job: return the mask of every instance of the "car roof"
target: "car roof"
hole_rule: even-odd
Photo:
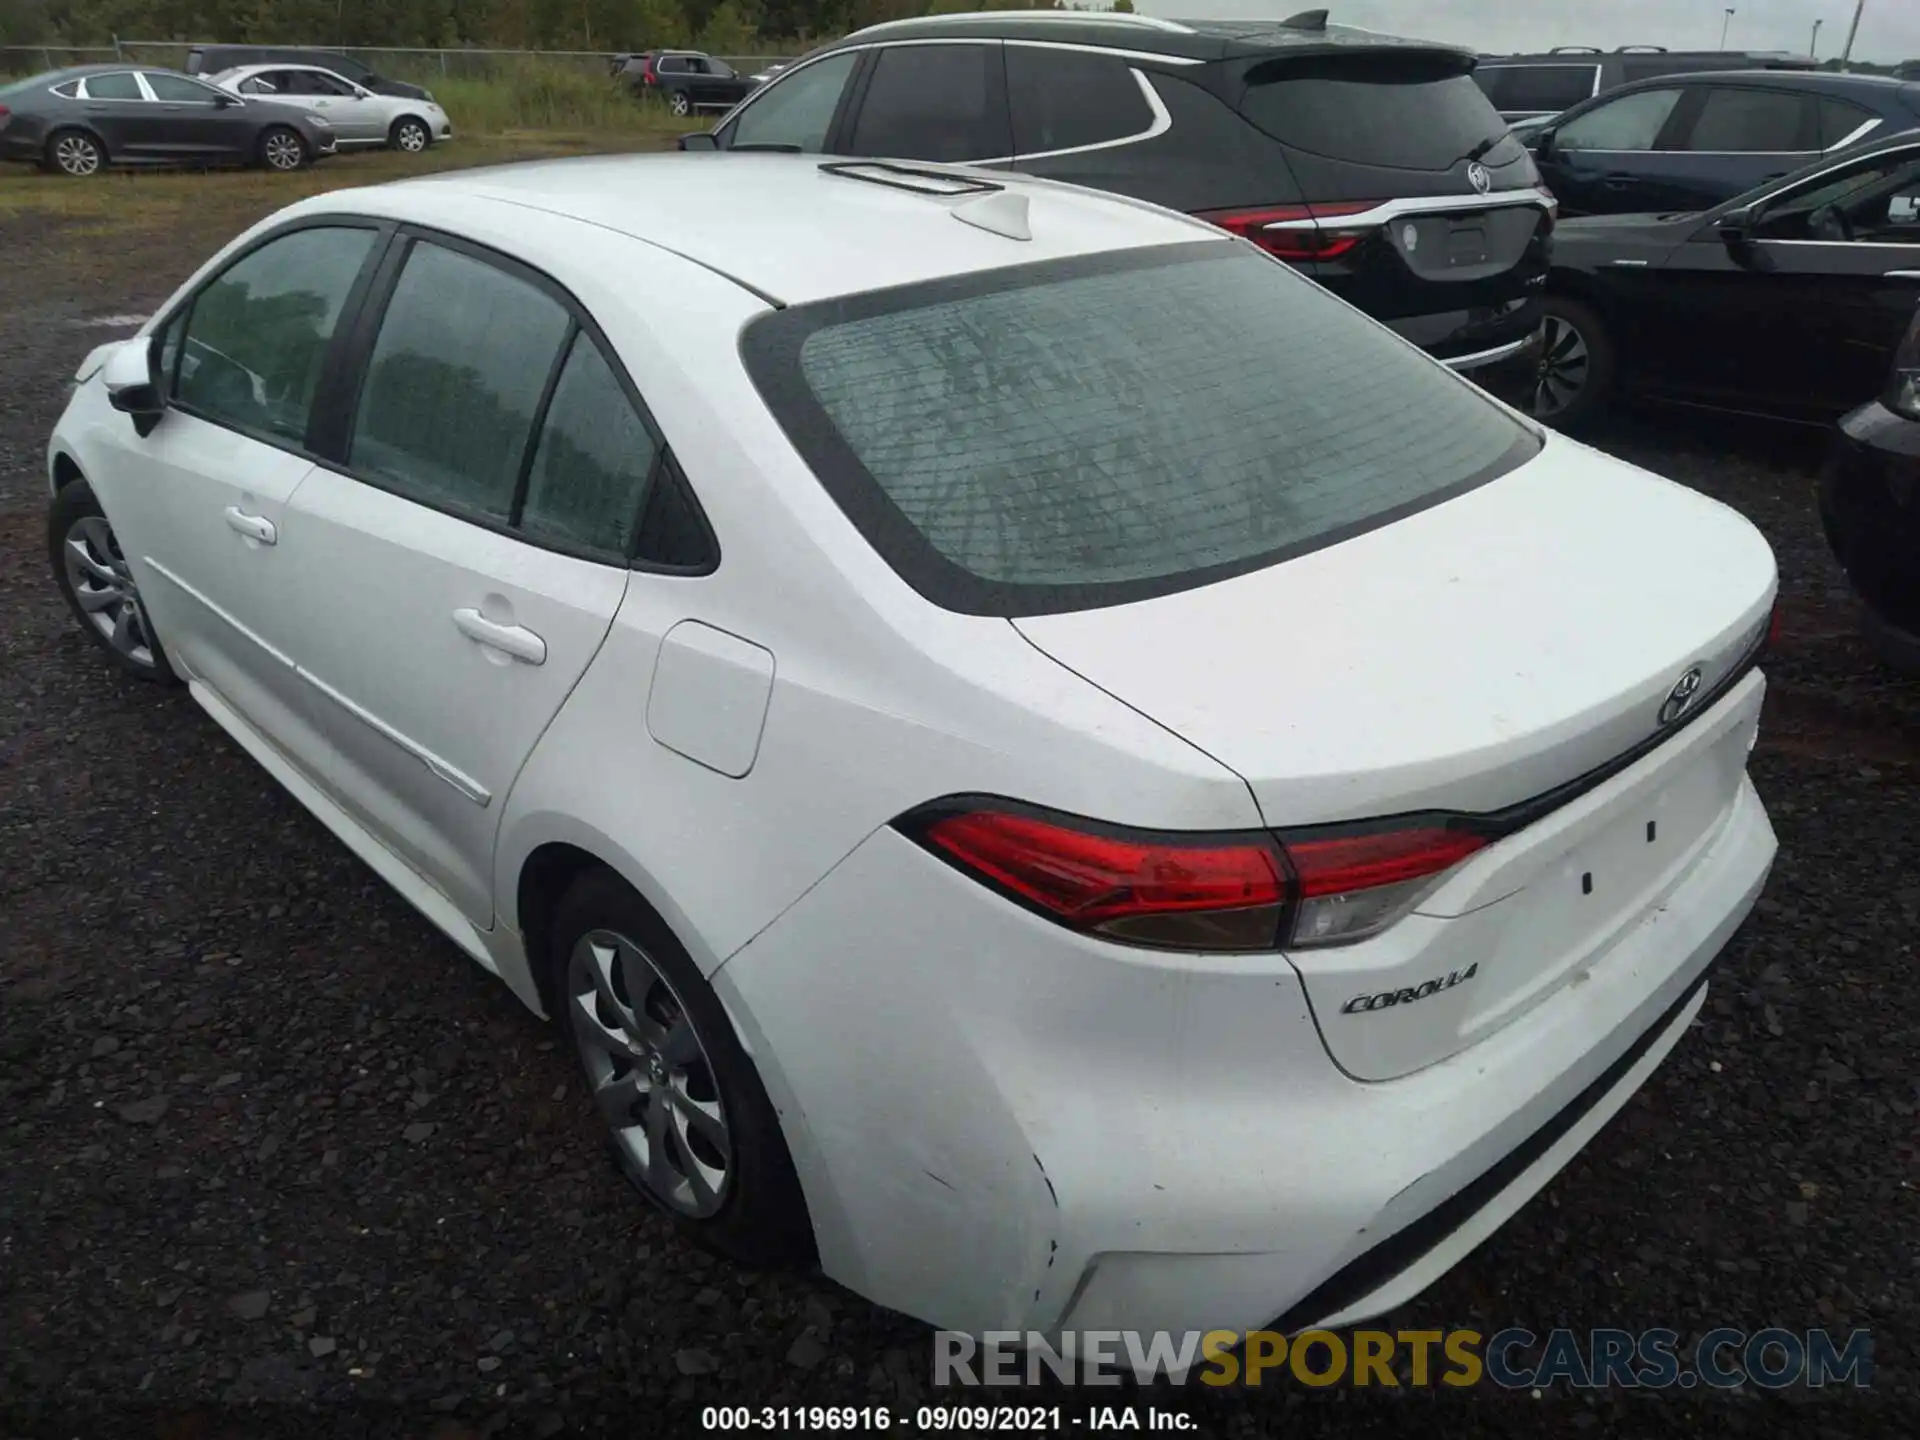
[[[768,153],[676,153],[587,156],[451,171],[316,197],[302,211],[376,212],[453,229],[462,208],[495,226],[503,206],[540,211],[659,246],[727,277],[777,304],[795,304],[1041,261],[1163,244],[1222,240],[1216,228],[1147,203],[1046,180],[956,166],[880,162]],[[997,195],[1024,197],[1031,239],[1021,240],[956,220],[954,211]],[[915,186],[971,186],[961,194],[932,194]],[[555,270],[579,263],[571,254],[552,258]],[[544,266],[546,259],[526,254],[526,262]]]
[[[824,46],[815,53],[894,40],[947,39],[978,37],[1074,44],[1201,61],[1259,56],[1285,51],[1307,54],[1354,50],[1405,49],[1472,54],[1463,47],[1399,37],[1347,26],[1323,24],[1313,28],[1270,20],[1175,20],[1124,12],[1047,10],[1025,11],[1003,10],[914,17],[871,25]]]

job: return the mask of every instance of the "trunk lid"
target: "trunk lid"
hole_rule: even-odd
[[[1776,581],[1772,553],[1757,531],[1731,509],[1555,435],[1534,460],[1501,479],[1396,523],[1249,575],[1131,605],[1015,619],[1022,634],[1056,660],[1210,754],[1245,778],[1267,824],[1277,830],[1435,810],[1484,814],[1520,805],[1586,776],[1665,731],[1660,714],[1677,684],[1696,669],[1694,696],[1709,697],[1734,673],[1765,627]],[[1606,789],[1612,809],[1571,829],[1552,815],[1469,859],[1392,928],[1356,945],[1293,952],[1337,1061],[1361,1078],[1387,1078],[1444,1058],[1544,997],[1601,935],[1618,929],[1708,836],[1736,798],[1748,740],[1680,744],[1684,729],[1654,753],[1701,753],[1647,798],[1630,778],[1669,761],[1642,760]],[[1329,1025],[1355,995],[1412,989],[1476,965],[1474,979],[1370,1026]],[[1606,858],[1599,902],[1572,913],[1542,884],[1578,852],[1585,876]],[[1505,937],[1550,937],[1566,957],[1512,949]]]

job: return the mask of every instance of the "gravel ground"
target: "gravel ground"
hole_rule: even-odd
[[[569,1057],[551,1034],[373,878],[185,699],[119,680],[84,642],[47,579],[39,457],[73,363],[112,329],[77,322],[149,307],[219,235],[120,235],[110,263],[75,258],[88,243],[32,217],[0,229],[0,806],[0,1435],[693,1434],[700,1404],[917,1403],[932,1396],[928,1332],[814,1278],[750,1276],[686,1248],[606,1166]],[[1189,1412],[1204,1433],[1920,1434],[1915,922],[1920,916],[1920,685],[1879,672],[1855,637],[1857,614],[1820,539],[1811,494],[1819,437],[1666,416],[1623,422],[1602,444],[1741,508],[1772,538],[1783,570],[1786,632],[1754,771],[1784,845],[1769,893],[1730,951],[1702,1019],[1646,1090],[1531,1206],[1393,1322],[1400,1327],[1834,1328],[1875,1332],[1871,1393],[1446,1395],[1282,1388],[1227,1394],[1173,1389],[1099,1397]]]

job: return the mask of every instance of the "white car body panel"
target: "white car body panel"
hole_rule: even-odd
[[[777,1108],[829,1275],[879,1302],[958,1329],[1207,1328],[1364,1317],[1409,1298],[1523,1204],[1648,1076],[1700,1005],[1698,981],[1760,894],[1777,844],[1745,771],[1764,683],[1731,667],[1773,600],[1772,559],[1751,527],[1722,508],[1554,438],[1528,466],[1411,517],[1240,578],[1108,610],[1009,619],[938,609],[891,569],[810,471],[744,370],[738,338],[771,307],[1099,250],[1213,241],[1212,228],[1112,197],[995,175],[1027,199],[1033,239],[1020,242],[954,221],[954,203],[824,173],[807,157],[696,155],[572,160],[314,196],[253,229],[335,211],[420,221],[544,270],[593,316],[666,438],[720,543],[711,574],[632,571],[556,555],[282,455],[247,472],[272,475],[278,544],[249,552],[206,486],[154,487],[135,456],[209,444],[170,414],[144,442],[86,376],[49,444],[50,479],[77,465],[139,556],[170,535],[214,535],[232,556],[179,548],[181,576],[262,637],[283,702],[229,656],[252,653],[173,597],[154,616],[208,711],[378,873],[539,1010],[521,887],[535,857],[573,846],[619,874],[656,910],[713,985]],[[889,822],[942,795],[985,794],[1153,831],[1246,832],[1437,806],[1486,810],[1534,796],[1652,736],[1665,689],[1687,663],[1728,680],[1671,739],[1443,875],[1398,924],[1350,946],[1226,955],[1137,949],[1050,923],[937,860]],[[547,643],[545,665],[487,658],[450,618],[495,596]],[[1395,1269],[1359,1286],[1348,1266],[1464,1193],[1474,1204]],[[1475,979],[1395,1012],[1342,1015],[1344,1001],[1471,958]],[[1565,896],[1575,872],[1610,881],[1584,909]],[[142,593],[167,583],[136,558]]]
[[[238,67],[202,78],[236,95],[290,103],[322,116],[332,127],[339,147],[387,146],[394,125],[403,118],[417,118],[426,125],[430,144],[449,138],[452,129],[447,114],[437,102],[416,97],[387,95],[370,91],[334,71],[316,65],[259,63]],[[314,94],[256,95],[245,88],[245,83],[262,75],[282,71],[309,72],[321,75],[355,92],[349,95],[318,95]]]

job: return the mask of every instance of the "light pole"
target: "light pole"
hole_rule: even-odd
[[[1730,7],[1725,9],[1722,34],[1719,47],[1723,52],[1726,48],[1726,42],[1731,20],[1736,15],[1736,10]]]
[[[1809,55],[1817,59],[1817,52],[1818,34],[1824,22],[1822,19],[1815,19],[1812,23],[1812,37],[1810,42]]]
[[[1850,61],[1851,53],[1865,5],[1865,0],[1857,0],[1856,6],[1841,59],[1842,69],[1846,69]]]

